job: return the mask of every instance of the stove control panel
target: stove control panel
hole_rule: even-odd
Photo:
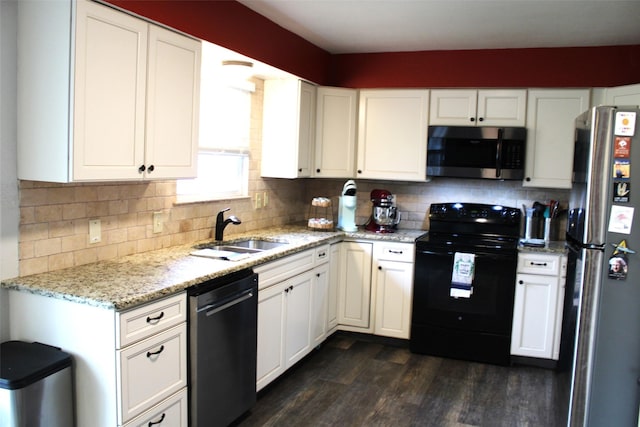
[[[501,224],[520,224],[521,218],[521,211],[516,208],[494,205],[474,203],[438,203],[431,204],[429,214],[430,221],[465,222],[471,222]]]

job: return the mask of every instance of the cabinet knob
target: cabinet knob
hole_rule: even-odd
[[[358,169],[357,172],[359,174],[363,173],[362,172],[362,170]]]
[[[298,171],[300,174],[302,172],[302,168],[299,168]]]
[[[474,122],[475,120],[475,118],[474,117],[470,117],[470,122]]]
[[[531,178],[530,177],[526,177],[525,180],[525,181],[530,182],[531,180]]]
[[[382,270],[382,267],[380,266],[378,266],[378,270]]]
[[[518,284],[523,285],[524,283],[524,281],[523,280],[519,280],[518,283]]]
[[[321,276],[320,273],[316,273],[316,276],[319,277]]]
[[[484,118],[481,117],[477,120],[481,122],[484,121]]]
[[[138,169],[139,173],[143,173],[146,169],[145,165],[141,165]]]
[[[155,168],[154,165],[150,165],[148,168],[148,172],[153,172]]]

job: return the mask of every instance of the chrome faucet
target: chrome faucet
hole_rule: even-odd
[[[218,212],[216,219],[215,232],[215,241],[223,241],[223,233],[226,226],[230,223],[237,225],[242,223],[236,216],[230,215],[225,221],[224,216],[224,212],[228,211],[231,209],[228,207]]]

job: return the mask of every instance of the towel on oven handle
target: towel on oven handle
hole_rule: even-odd
[[[470,253],[464,253],[456,252],[454,255],[450,292],[450,296],[456,298],[470,298],[473,292],[473,287],[472,285],[474,276],[475,264],[475,255]]]

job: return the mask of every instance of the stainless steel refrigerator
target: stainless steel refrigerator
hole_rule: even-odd
[[[570,426],[637,426],[640,397],[640,220],[634,208],[636,203],[640,206],[640,109],[636,106],[632,108],[616,107],[595,107],[577,117],[573,180],[569,203],[569,218],[567,224],[567,241],[569,249],[559,367],[566,372],[567,421]]]

